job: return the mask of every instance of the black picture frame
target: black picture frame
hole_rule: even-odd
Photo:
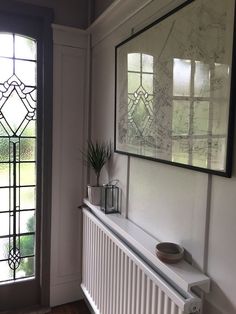
[[[234,117],[235,113],[234,107],[235,101],[234,85],[235,73],[235,4],[233,0],[227,4],[219,0],[189,0],[184,3],[120,43],[115,48],[115,113],[114,152],[122,154],[142,158],[167,164],[231,178],[232,172]],[[178,73],[182,76],[189,75],[189,81],[184,87],[175,79]],[[211,6],[214,6],[214,16],[209,15],[204,18],[204,14],[209,14]],[[218,27],[218,36],[213,31],[213,27]],[[183,95],[178,95],[182,89]],[[160,55],[164,60],[160,62]],[[178,71],[182,67],[184,71]],[[170,80],[165,82],[166,77]]]

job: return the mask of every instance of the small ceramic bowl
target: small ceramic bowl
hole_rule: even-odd
[[[162,261],[166,263],[176,263],[180,261],[183,257],[184,253],[184,248],[181,246],[177,244],[169,242],[160,242],[160,243],[156,245],[156,254],[158,258]]]

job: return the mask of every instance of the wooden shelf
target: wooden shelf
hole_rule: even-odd
[[[99,219],[119,237],[135,251],[140,256],[160,275],[177,288],[182,290],[184,292],[191,292],[192,287],[197,287],[207,293],[210,291],[210,279],[206,275],[185,261],[183,260],[175,264],[166,264],[158,259],[155,253],[155,245],[160,242],[133,223],[119,214],[112,214],[106,215],[101,211],[99,206],[94,206],[86,199],[84,199],[84,204],[89,207],[93,214]]]

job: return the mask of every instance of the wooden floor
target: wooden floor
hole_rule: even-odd
[[[90,312],[86,304],[83,300],[81,300],[77,302],[64,305],[52,308],[52,311],[49,313],[56,314],[90,314]]]

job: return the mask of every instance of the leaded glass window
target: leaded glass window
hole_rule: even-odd
[[[0,282],[11,281],[31,277],[35,275],[35,237],[36,191],[37,141],[37,127],[36,118],[37,96],[37,42],[33,39],[12,33],[0,33]]]

